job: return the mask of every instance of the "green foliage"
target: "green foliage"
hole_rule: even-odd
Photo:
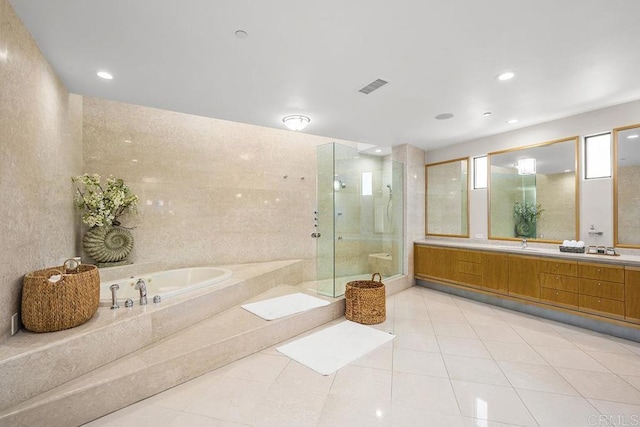
[[[81,210],[87,211],[82,214],[82,221],[91,227],[98,227],[108,225],[120,225],[118,218],[127,212],[136,212],[137,208],[138,196],[132,194],[129,188],[122,179],[116,178],[108,178],[106,181],[106,187],[102,188],[100,175],[96,174],[84,174],[84,175],[72,177],[73,182],[82,186],[82,188],[77,188],[77,193],[75,197],[76,206]]]
[[[541,216],[544,211],[541,206],[541,204],[537,204],[526,202],[523,203],[517,202],[514,205],[514,217],[519,218],[522,222],[531,223],[535,223]]]

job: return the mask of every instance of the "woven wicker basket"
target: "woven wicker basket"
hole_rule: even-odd
[[[22,297],[22,321],[26,329],[35,332],[51,332],[71,328],[83,324],[94,315],[98,308],[100,292],[100,280],[97,266],[86,264],[77,264],[71,269],[66,268],[69,259],[64,266],[49,268],[29,273],[24,277]],[[60,274],[60,280],[54,282],[49,279]]]
[[[345,313],[346,319],[359,323],[368,325],[381,323],[386,320],[386,300],[385,287],[381,280],[381,275],[378,273],[374,273],[371,280],[352,281],[347,283],[345,292],[346,308]],[[376,274],[380,280],[375,281]]]

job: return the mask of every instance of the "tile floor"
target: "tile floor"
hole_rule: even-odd
[[[374,327],[396,334],[394,340],[329,376],[322,376],[282,355],[273,347],[92,422],[89,426],[328,426],[332,427],[377,426],[502,426],[640,426],[640,344],[418,287],[413,287],[387,299],[387,322]]]

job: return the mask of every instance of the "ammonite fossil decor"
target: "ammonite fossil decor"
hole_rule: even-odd
[[[99,263],[111,263],[123,261],[128,256],[132,249],[134,244],[134,240],[133,236],[129,230],[125,228],[117,226],[104,226],[100,227],[94,227],[87,231],[83,239],[83,247],[87,255],[95,261]]]

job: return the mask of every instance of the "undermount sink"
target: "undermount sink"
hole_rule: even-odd
[[[520,246],[519,246],[500,245],[496,248],[513,250],[524,251],[529,251],[534,252],[538,251],[542,251],[545,250],[540,248],[526,247],[524,248]]]

